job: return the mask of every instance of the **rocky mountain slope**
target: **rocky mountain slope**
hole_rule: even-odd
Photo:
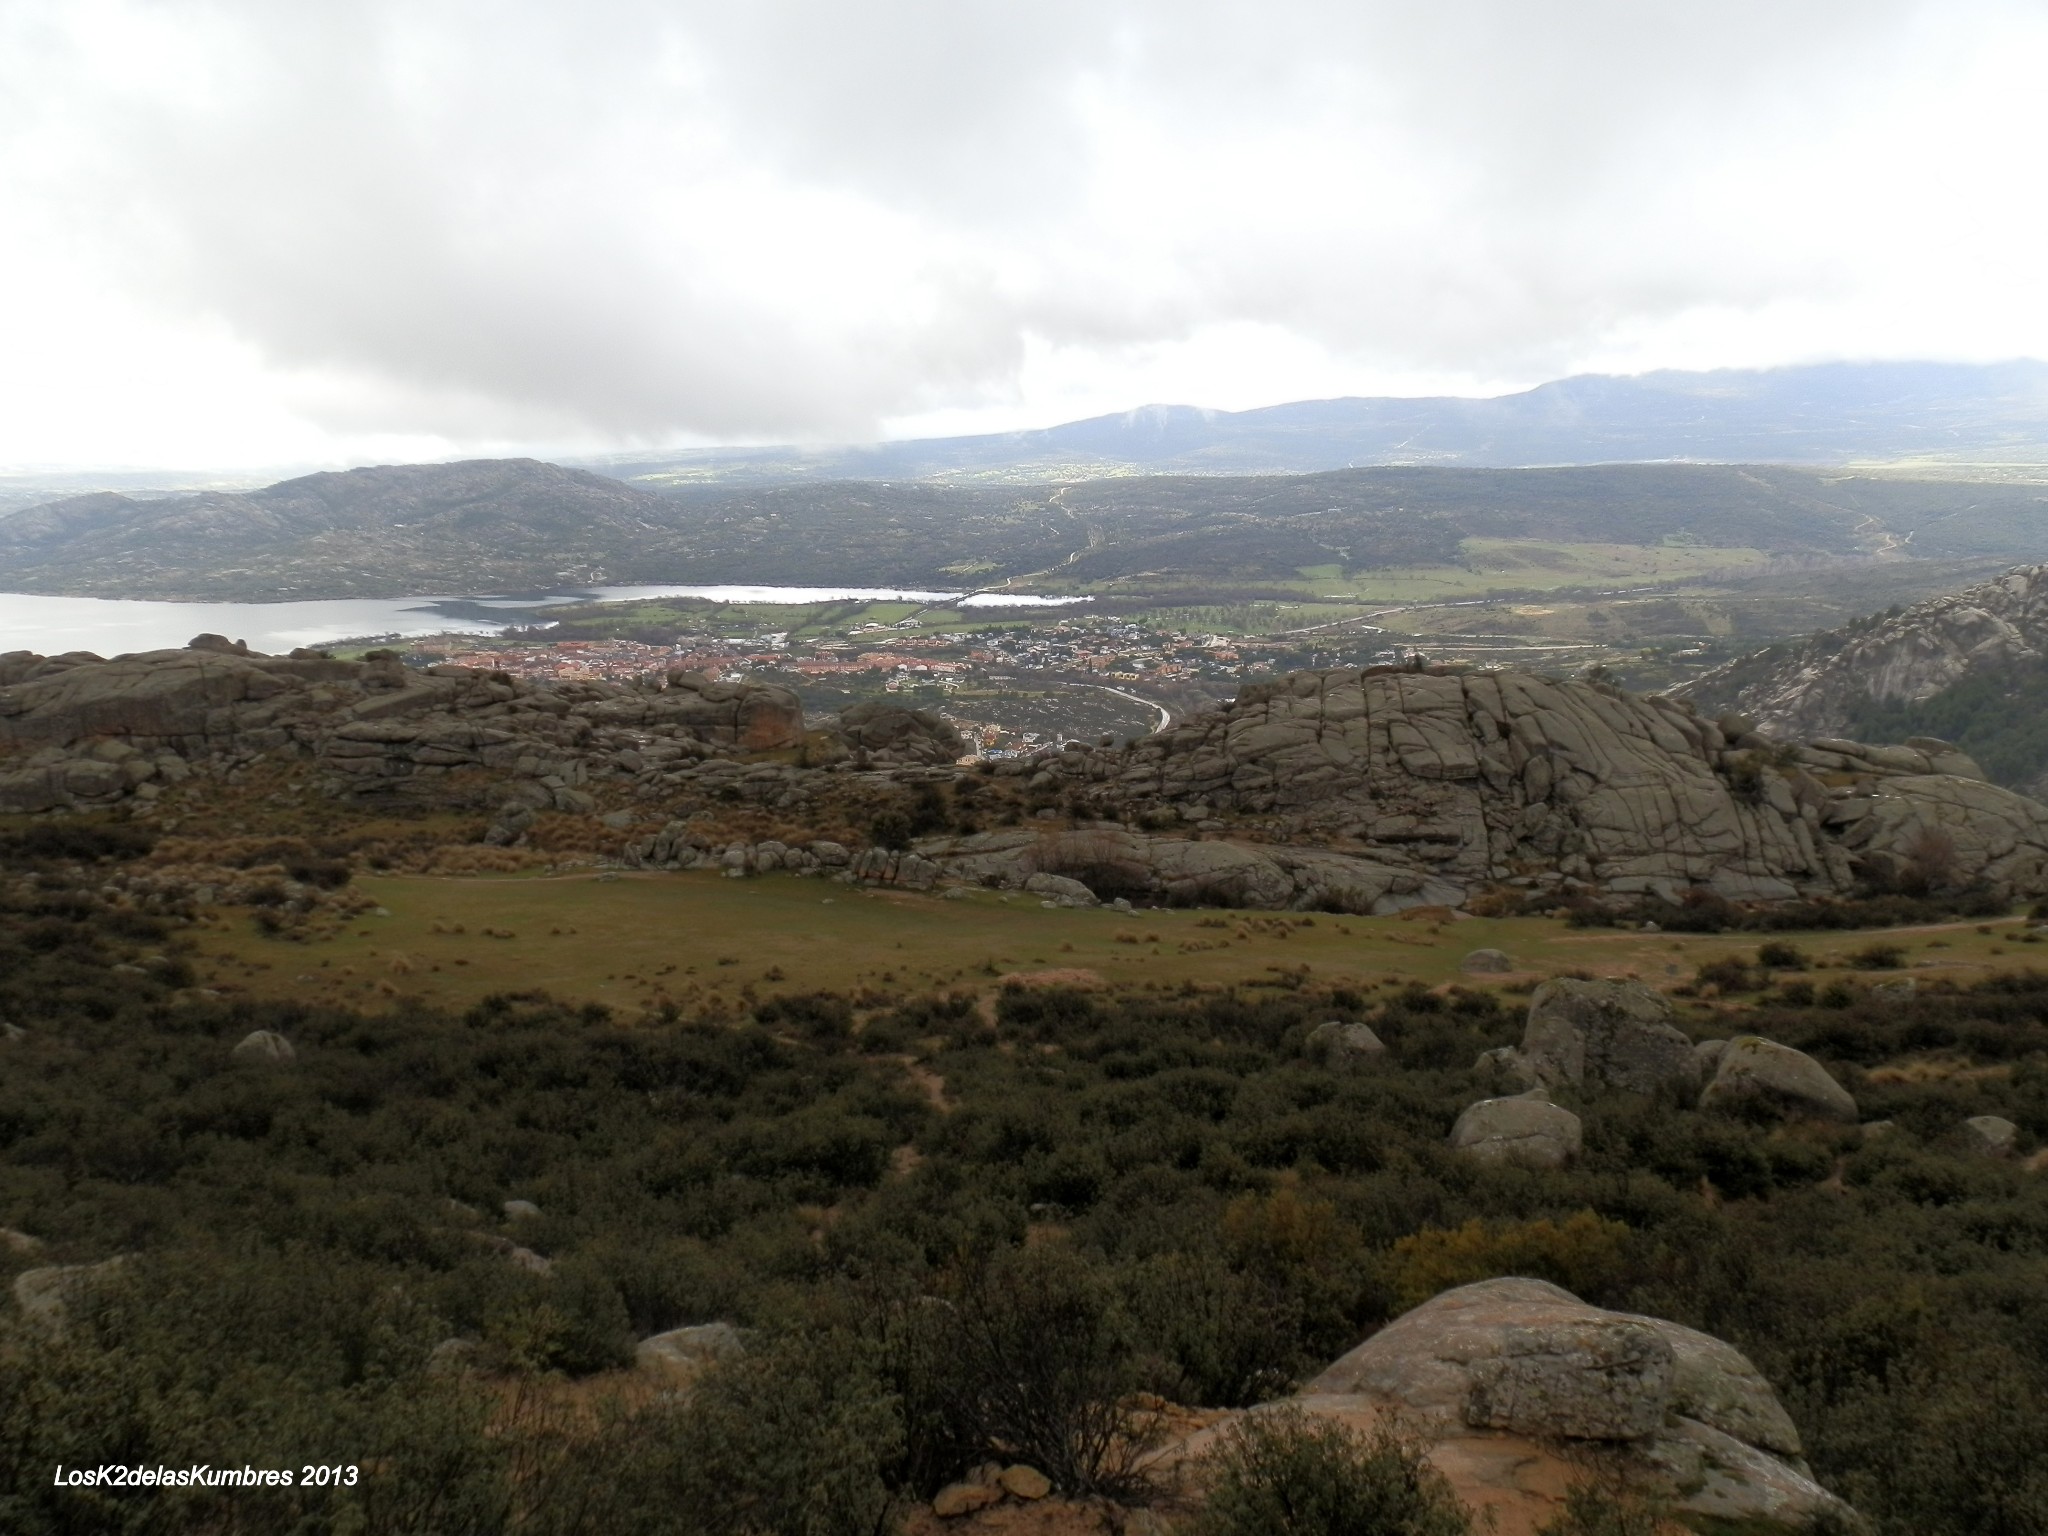
[[[2044,660],[2048,660],[2048,565],[2018,568],[1988,582],[1743,658],[1702,677],[1683,691],[1709,705],[1738,711],[1768,730],[1785,735],[1828,736],[1879,730],[1894,739],[1915,733],[1954,739],[1982,757],[1993,777],[2016,786],[2038,784],[2048,765],[2048,743],[2031,739]]]
[[[1669,700],[1523,673],[1309,671],[1244,689],[1234,703],[1122,748],[1069,747],[982,773],[955,763],[960,741],[938,721],[903,710],[870,711],[814,732],[786,690],[679,673],[634,684],[541,684],[455,667],[409,671],[388,651],[363,662],[257,656],[214,636],[185,649],[120,658],[0,656],[0,810],[26,812],[156,801],[197,774],[231,776],[262,757],[297,765],[323,797],[396,796],[490,814],[489,841],[516,843],[539,812],[603,819],[621,860],[651,866],[838,869],[853,878],[927,886],[949,879],[1034,889],[1056,902],[1124,898],[1184,904],[1390,912],[1421,904],[1461,905],[1493,887],[1676,900],[1694,889],[1741,901],[1845,894],[1862,883],[1980,884],[2013,896],[2048,893],[2048,807],[1990,784],[1956,751],[1777,743]],[[788,831],[767,842],[735,844],[721,830],[724,807],[771,810]],[[900,813],[911,785],[930,791],[924,827]],[[853,817],[871,817],[870,847],[847,847]]]

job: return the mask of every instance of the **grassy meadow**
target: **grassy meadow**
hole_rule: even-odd
[[[1402,983],[1512,986],[1561,972],[1638,977],[1661,987],[1691,982],[1702,965],[1754,954],[1759,936],[1579,930],[1551,917],[1480,918],[1429,908],[1385,919],[1319,914],[1046,908],[1032,895],[977,891],[958,901],[778,874],[735,880],[711,872],[594,874],[506,877],[362,876],[355,884],[377,908],[322,937],[278,938],[244,914],[224,915],[194,931],[199,984],[236,996],[342,1002],[395,997],[459,1009],[495,992],[530,991],[627,1010],[813,992],[996,986],[1007,975],[1073,970],[1083,984],[1173,983],[1294,989],[1306,983],[1352,987]],[[2015,919],[1853,932],[1771,935],[1808,953],[1818,979],[1855,973],[1854,956],[1878,938],[1905,951],[1897,975],[1965,982],[2027,961],[2037,940]],[[1502,949],[1516,964],[1508,975],[1463,976],[1460,962],[1478,948]]]

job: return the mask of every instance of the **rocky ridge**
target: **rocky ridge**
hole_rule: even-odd
[[[269,754],[312,761],[330,788],[345,793],[431,797],[450,775],[466,774],[502,783],[507,817],[543,808],[590,814],[598,800],[583,787],[599,777],[645,788],[698,775],[747,774],[739,759],[787,758],[750,765],[779,780],[795,762],[889,769],[953,760],[960,750],[957,734],[930,716],[900,709],[865,722],[861,744],[834,729],[808,730],[796,696],[784,689],[678,672],[629,684],[588,682],[536,685],[504,674],[447,666],[410,670],[390,651],[349,662],[310,652],[268,657],[215,636],[202,636],[185,649],[123,656],[0,654],[0,811],[19,813],[104,807],[155,796],[201,771],[223,775]]]
[[[1838,736],[1848,729],[1851,705],[1860,700],[1919,702],[1972,677],[2007,670],[2048,657],[2048,564],[2019,567],[1985,583],[1736,660],[1699,678],[1680,690],[1689,697],[1715,700],[1754,719],[1764,729],[1789,736]]]
[[[214,636],[184,649],[120,657],[0,655],[0,812],[32,813],[146,804],[198,774],[229,779],[266,756],[303,765],[324,794],[453,804],[490,813],[487,842],[516,845],[546,812],[601,820],[618,862],[645,867],[809,870],[924,888],[945,881],[1015,888],[1060,881],[1048,898],[1386,913],[1420,905],[1460,906],[1490,888],[1677,900],[1694,889],[1741,901],[1830,896],[1914,870],[2020,897],[2048,892],[2048,807],[1987,783],[1967,756],[1939,744],[1879,749],[1840,740],[1779,744],[1732,720],[1709,721],[1684,702],[1523,673],[1309,671],[1245,688],[1234,703],[1122,748],[1068,747],[1030,759],[964,768],[958,734],[933,716],[879,706],[812,728],[788,690],[679,672],[629,683],[538,683],[447,665],[415,671],[386,651],[352,662],[308,652],[269,658]],[[969,800],[984,787],[1013,825],[848,841],[824,828],[821,808],[843,791]],[[759,807],[809,835],[736,843],[718,829],[722,807]]]
[[[1674,898],[1698,886],[1732,899],[1767,900],[1846,892],[1862,877],[1898,875],[1930,837],[1941,840],[1947,875],[2024,893],[2048,886],[2048,807],[1988,784],[1970,758],[1943,744],[1873,748],[1832,738],[1802,745],[1771,740],[1740,719],[1707,720],[1685,701],[1630,695],[1601,682],[1526,674],[1373,669],[1304,672],[1244,688],[1233,703],[1115,751],[1070,745],[1030,767],[1044,784],[1065,786],[1078,804],[1145,825],[1192,823],[1199,829],[1256,828],[1276,861],[1309,846],[1410,883],[1425,898],[1455,905],[1492,882]],[[1302,903],[1351,906],[1352,893],[1322,889]],[[948,847],[935,857],[969,859],[985,850]]]

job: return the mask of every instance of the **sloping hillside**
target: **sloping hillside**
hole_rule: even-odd
[[[1163,404],[1030,431],[828,448],[719,448],[657,456],[620,456],[599,466],[625,477],[674,484],[943,478],[1012,484],[1100,475],[1302,473],[1362,465],[1522,466],[1684,460],[1727,463],[2048,462],[2048,364],[2025,360],[1985,366],[1906,362],[1825,364],[1775,369],[1576,376],[1492,399],[1361,397],[1295,402],[1235,412]]]
[[[72,497],[24,511],[0,523],[0,565],[14,589],[136,596],[369,596],[589,579],[657,534],[670,508],[661,498],[603,476],[526,459],[365,468],[306,476],[248,493],[218,492],[143,501],[109,492]]]
[[[2038,786],[2048,773],[2048,565],[2015,569],[1995,580],[1887,613],[1874,615],[1795,644],[1770,647],[1709,674],[1684,691],[1705,703],[1739,710],[1771,732],[1800,737],[1843,736],[1883,742],[1930,735],[1965,747],[1995,781],[2017,787]]]
[[[0,519],[0,584],[13,591],[109,596],[244,600],[532,591],[591,584],[681,581],[965,587],[1055,581],[1071,586],[1155,578],[1229,585],[1469,563],[1469,540],[1688,547],[1823,560],[1885,556],[2037,558],[2048,546],[2048,494],[2042,487],[1831,475],[1781,467],[1622,465],[1533,470],[1377,468],[1292,476],[1122,478],[1013,488],[859,482],[657,494],[604,476],[527,459],[386,467],[309,476],[254,491],[139,499],[109,491],[65,498]]]

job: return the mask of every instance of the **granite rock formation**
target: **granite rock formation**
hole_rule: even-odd
[[[185,649],[121,657],[0,655],[0,812],[66,811],[151,801],[196,772],[228,776],[267,754],[307,762],[328,794],[447,798],[458,775],[466,807],[497,807],[486,840],[516,844],[541,812],[603,817],[620,830],[673,806],[667,827],[618,837],[620,859],[643,867],[832,868],[853,878],[924,886],[947,880],[1022,890],[1035,878],[1077,882],[1092,899],[1383,914],[1419,906],[1459,906],[1489,886],[1520,887],[1534,895],[1680,898],[1696,889],[1747,901],[1827,896],[1914,871],[2019,897],[2048,893],[2048,807],[1986,783],[1962,754],[1827,741],[1784,747],[1671,700],[1525,674],[1352,670],[1301,673],[1244,688],[1236,702],[1119,749],[1079,746],[991,766],[1003,794],[1065,809],[988,831],[926,837],[907,849],[717,843],[697,817],[712,801],[759,806],[800,827],[835,784],[883,796],[963,782],[958,737],[942,720],[891,706],[862,706],[814,730],[787,689],[680,673],[628,682],[535,682],[449,665],[410,670],[390,651],[349,662],[306,651],[272,658],[206,635]]]
[[[956,727],[928,711],[910,709],[883,701],[863,701],[840,712],[836,727],[857,764],[875,767],[948,764],[958,761],[968,750]]]
[[[1726,1342],[1662,1319],[1606,1311],[1542,1280],[1504,1277],[1449,1290],[1396,1320],[1307,1383],[1297,1400],[1306,1410],[1341,1415],[1361,1404],[1417,1415],[1447,1438],[1431,1456],[1455,1460],[1462,1441],[1510,1435],[1538,1442],[1597,1442],[1610,1446],[1633,1481],[1661,1491],[1679,1521],[1704,1528],[1786,1533],[1859,1527],[1854,1512],[1808,1476],[1798,1432],[1767,1381],[1744,1356]]]
[[[1988,784],[1963,754],[1825,741],[1806,747],[1774,744],[1730,720],[1735,736],[1678,700],[1630,695],[1602,683],[1513,673],[1435,673],[1374,669],[1304,672],[1244,688],[1234,703],[1112,752],[1071,745],[1036,764],[1033,781],[1068,788],[1078,801],[1147,822],[1232,819],[1282,845],[1309,845],[1432,888],[1450,902],[1493,882],[1676,898],[1697,887],[1734,899],[1769,900],[1848,891],[1864,870],[1892,875],[1938,843],[1943,876],[2025,894],[2048,889],[2048,807]]]
[[[574,682],[541,687],[504,674],[445,666],[414,671],[388,651],[350,662],[306,652],[266,657],[215,636],[201,636],[188,647],[104,660],[87,654],[45,658],[17,652],[0,659],[0,811],[25,812],[110,805],[189,776],[195,762],[242,763],[271,752],[312,759],[337,783],[365,792],[432,792],[435,779],[466,769],[525,782],[537,803],[568,811],[592,808],[578,789],[596,770],[654,777],[704,757],[800,751],[806,743],[801,706],[788,690],[749,683],[724,684],[689,672],[634,683]]]
[[[1590,1088],[1609,1087],[1650,1094],[1669,1081],[1692,1086],[1699,1078],[1693,1042],[1673,1021],[1673,1005],[1662,995],[1639,982],[1557,978],[1541,984],[1532,995],[1521,1050],[1536,1078],[1548,1084]]]
[[[1847,730],[1850,706],[1860,699],[1917,702],[1939,693],[1976,674],[2012,668],[2048,657],[2048,565],[2021,566],[1991,581],[1732,662],[1688,684],[1687,695],[1718,700],[1754,719],[1764,729],[1787,736],[1840,736]]]

